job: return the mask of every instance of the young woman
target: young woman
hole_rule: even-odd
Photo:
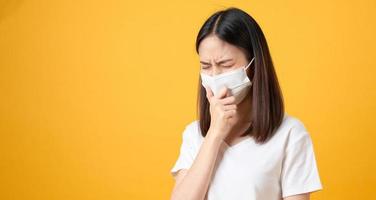
[[[188,123],[182,135],[182,142],[179,156],[171,171],[176,181],[171,197],[174,200],[201,200],[205,199],[212,200],[309,200],[309,193],[322,189],[315,158],[313,146],[310,136],[302,122],[296,118],[285,113],[283,99],[281,91],[265,37],[260,27],[252,17],[242,10],[235,8],[230,8],[214,13],[204,24],[198,34],[196,42],[196,50],[199,55],[201,66],[198,99],[198,120]]]

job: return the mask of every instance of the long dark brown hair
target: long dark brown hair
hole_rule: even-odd
[[[252,17],[241,9],[231,7],[225,10],[221,10],[216,12],[207,19],[201,28],[197,36],[196,43],[196,52],[199,53],[198,49],[201,42],[206,36],[213,34],[224,41],[240,48],[246,52],[248,61],[249,62],[251,58],[255,57],[253,66],[247,75],[252,82],[252,86],[246,98],[252,98],[251,112],[252,122],[247,131],[242,134],[243,137],[248,134],[253,137],[257,143],[264,143],[273,136],[276,130],[282,122],[285,113],[282,93],[279,84],[267,43],[264,35],[260,27]],[[206,97],[206,91],[201,82],[201,78],[199,78],[197,102],[197,112],[202,136],[205,137],[210,126],[211,118],[209,108],[209,103]]]

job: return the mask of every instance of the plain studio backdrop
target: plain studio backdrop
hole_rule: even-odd
[[[329,199],[373,199],[376,182],[376,135],[375,121],[376,83],[375,79],[376,65],[376,0],[329,1],[325,0],[311,1],[246,0],[242,1],[143,1],[119,1],[112,0],[104,1],[0,0],[0,199],[4,200],[127,199],[168,199],[174,183],[169,171],[178,156],[183,128],[196,117],[196,96],[199,67],[199,61],[194,49],[195,37],[204,20],[218,9],[234,6],[245,10],[256,19],[265,33],[283,92],[288,113],[301,119],[312,136],[319,170],[324,190],[312,195],[312,199],[320,200]]]

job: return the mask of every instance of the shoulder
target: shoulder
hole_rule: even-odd
[[[295,133],[296,134],[303,134],[308,131],[307,130],[306,127],[302,121],[296,117],[286,113],[284,117],[283,121],[281,125],[283,128],[287,129],[291,132]]]
[[[310,135],[306,127],[302,121],[298,118],[294,116],[290,115],[286,113],[282,123],[280,127],[281,130],[283,130],[283,134],[285,138],[286,142],[286,147],[288,148],[295,145],[301,144],[305,144],[311,140]]]
[[[187,123],[185,126],[183,134],[183,139],[187,141],[189,141],[196,144],[200,143],[203,137],[201,134],[199,123],[199,121],[198,120],[194,120],[192,121]]]

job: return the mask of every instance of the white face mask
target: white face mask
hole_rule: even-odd
[[[218,75],[211,76],[200,72],[201,79],[202,81],[202,85],[205,87],[209,87],[213,92],[214,96],[218,96],[219,93],[221,89],[225,86],[229,89],[231,94],[235,97],[235,104],[237,104],[241,102],[247,94],[248,91],[252,84],[247,75],[246,71],[252,63],[255,58],[255,56],[249,63],[247,66],[243,67],[227,72],[222,73]]]

